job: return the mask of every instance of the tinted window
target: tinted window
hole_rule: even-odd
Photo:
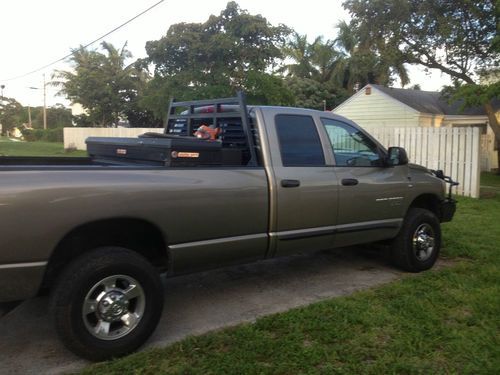
[[[284,166],[323,166],[325,161],[321,143],[313,118],[309,116],[293,115],[277,115],[275,119],[277,132],[280,146],[281,155]]]
[[[322,119],[323,124],[327,133],[334,152],[335,160],[337,166],[365,167],[368,166],[377,166],[381,165],[381,159],[377,145],[362,131],[352,126],[342,122],[330,119]]]

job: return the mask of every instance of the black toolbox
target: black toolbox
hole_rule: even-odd
[[[222,165],[223,161],[222,148],[222,143],[219,141],[209,141],[191,137],[162,134],[153,135],[147,134],[138,138],[93,137],[87,138],[86,142],[88,155],[97,160],[143,164],[152,165],[158,165],[170,167],[186,167],[214,165]]]

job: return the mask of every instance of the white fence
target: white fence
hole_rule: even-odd
[[[64,130],[64,148],[67,149],[71,148],[81,150],[86,150],[86,146],[85,141],[87,137],[95,136],[96,137],[136,137],[141,134],[148,132],[156,132],[161,133],[165,130],[162,128],[102,128],[66,127]]]
[[[426,166],[431,169],[442,169],[444,173],[460,183],[458,187],[453,190],[455,194],[479,198],[480,176],[481,137],[479,128],[467,127],[469,128],[385,128],[369,129],[369,132],[385,146],[400,146],[406,149],[410,162]]]
[[[444,173],[460,183],[454,192],[459,195],[474,197],[479,197],[481,146],[481,137],[479,128],[375,128],[367,130],[385,146],[397,146],[404,147],[407,151],[410,162],[426,166],[431,169],[442,169]],[[64,128],[64,147],[86,150],[85,139],[90,136],[115,137],[135,137],[146,132],[163,132],[163,128]]]

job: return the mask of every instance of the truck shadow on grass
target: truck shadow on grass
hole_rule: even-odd
[[[165,292],[165,307],[162,318],[155,332],[145,347],[162,346],[182,339],[188,336],[201,334],[225,327],[253,321],[262,316],[280,312],[329,298],[350,294],[358,290],[374,287],[400,278],[406,274],[388,265],[383,255],[372,247],[357,247],[302,254],[244,265],[230,267],[172,278],[164,278]],[[0,362],[7,373],[39,374],[44,373],[58,373],[77,370],[89,363],[78,358],[64,348],[56,337],[48,311],[48,297],[44,296],[25,301],[0,319]]]

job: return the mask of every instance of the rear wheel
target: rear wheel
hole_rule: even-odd
[[[57,332],[67,347],[76,354],[85,358],[96,361],[122,356],[135,350],[146,341],[155,328],[160,318],[163,305],[163,293],[161,281],[157,270],[142,256],[130,250],[116,247],[102,247],[84,254],[72,262],[61,274],[51,296],[51,305]]]
[[[402,227],[397,237],[392,241],[391,248],[391,259],[394,264],[406,271],[413,272],[420,272],[431,268],[435,263],[439,255],[441,244],[441,233],[439,220],[434,213],[428,210],[419,208],[410,208],[406,216]]]

